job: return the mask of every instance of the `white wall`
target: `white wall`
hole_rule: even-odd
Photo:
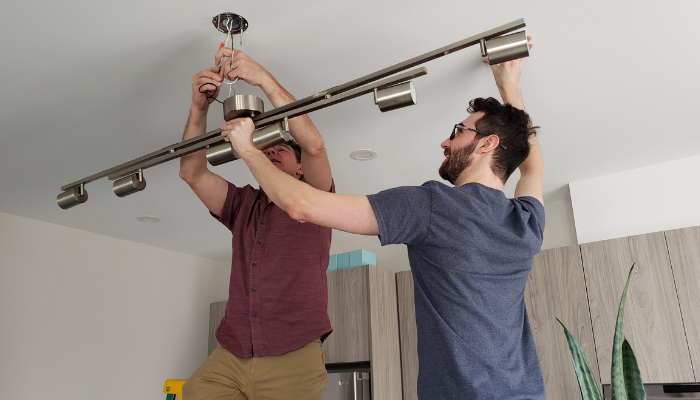
[[[2,398],[15,400],[54,399],[164,399],[162,388],[165,379],[186,379],[206,357],[207,347],[209,303],[227,298],[229,264],[117,239],[7,214],[0,212],[0,393]]]
[[[545,200],[545,215],[546,220],[542,250],[561,247],[565,247],[577,244],[576,227],[575,228],[574,218],[571,201],[567,191],[566,197],[554,200]]]
[[[571,195],[576,226],[576,232],[579,243],[584,243],[685,227],[700,225],[700,156],[687,158],[582,181],[570,183]]]

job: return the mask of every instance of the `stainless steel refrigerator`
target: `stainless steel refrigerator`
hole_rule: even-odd
[[[321,400],[371,400],[371,391],[370,372],[328,372],[328,382],[325,390],[321,397]]]

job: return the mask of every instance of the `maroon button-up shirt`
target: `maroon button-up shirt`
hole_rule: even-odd
[[[290,218],[288,214],[273,203],[267,203],[268,198],[262,190],[254,189],[249,185],[239,188],[229,182],[227,197],[219,220],[232,232],[232,262],[228,301],[225,314],[216,332],[217,339],[223,347],[238,357],[245,358],[256,356],[276,356],[298,349],[318,337],[326,338],[332,330],[327,312],[328,297],[326,271],[328,266],[331,237],[331,229],[308,223],[300,223]]]

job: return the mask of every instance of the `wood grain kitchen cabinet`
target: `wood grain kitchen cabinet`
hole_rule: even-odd
[[[599,367],[603,384],[610,384],[611,354],[616,318],[620,300],[631,264],[637,263],[629,287],[624,318],[624,335],[633,348],[645,383],[686,383],[695,381],[692,367],[665,236],[663,232],[648,234],[583,244],[581,250]]]
[[[328,312],[334,331],[324,343],[324,347],[327,364],[370,361],[373,399],[400,400],[402,395],[397,301],[395,273],[370,265],[357,267],[328,272],[328,283],[329,301]]]
[[[554,400],[565,400],[582,399],[563,328],[557,321],[557,317],[574,336],[582,349],[601,389],[592,328],[580,251],[579,246],[575,246],[544,250],[533,258],[533,267],[525,287],[525,301],[536,347],[544,379],[547,399]]]
[[[328,313],[334,332],[325,340],[323,345],[327,364],[361,363],[369,362],[371,370],[372,390],[372,399],[400,400],[402,395],[396,283],[395,274],[390,271],[370,265],[327,272],[329,302]],[[214,336],[215,330],[224,315],[226,301],[210,304],[210,330],[209,347],[210,353],[219,345]]]
[[[683,229],[674,230],[665,232],[674,278],[692,364],[694,371],[695,382],[700,382],[700,227],[691,227]]]
[[[419,364],[417,352],[417,332],[414,297],[414,284],[411,270],[396,273],[399,325],[403,395],[403,400],[418,400],[417,389],[418,368]]]

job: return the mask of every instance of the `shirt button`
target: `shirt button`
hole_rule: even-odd
[[[254,261],[252,265],[254,266],[257,266],[257,263],[255,262]]]
[[[256,292],[256,288],[254,288],[253,287],[252,292]]]
[[[253,314],[253,318],[257,318],[257,314]]]
[[[257,245],[261,245],[261,242],[259,241],[257,241]]]
[[[260,225],[265,225],[265,223],[264,222],[260,222]]]

